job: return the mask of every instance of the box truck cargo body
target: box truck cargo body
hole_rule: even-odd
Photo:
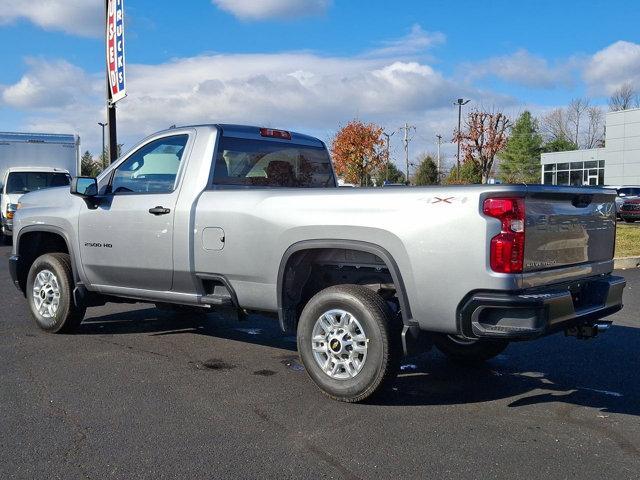
[[[14,213],[21,196],[31,191],[68,185],[71,176],[76,176],[79,171],[79,137],[75,135],[0,132],[0,216],[3,239],[7,240],[12,234],[12,222]]]

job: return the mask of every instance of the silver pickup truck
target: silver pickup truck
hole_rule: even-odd
[[[15,284],[25,295],[36,324],[49,332],[70,332],[82,322],[86,308],[114,301],[143,301],[196,314],[224,306],[244,314],[255,311],[276,314],[283,333],[297,334],[299,354],[311,379],[328,395],[341,401],[358,402],[380,390],[396,375],[402,355],[433,345],[455,361],[479,362],[500,354],[511,341],[532,339],[559,331],[582,338],[592,337],[609,325],[603,318],[621,309],[625,279],[612,275],[615,237],[615,193],[604,189],[511,185],[378,189],[338,188],[327,148],[319,139],[287,131],[235,125],[206,125],[171,129],[148,137],[96,178],[78,177],[68,186],[24,195],[15,216],[10,270]]]

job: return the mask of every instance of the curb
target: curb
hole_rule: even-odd
[[[640,257],[623,257],[619,258],[614,258],[614,269],[626,269],[640,267]]]

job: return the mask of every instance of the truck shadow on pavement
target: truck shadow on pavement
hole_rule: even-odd
[[[87,315],[87,319],[81,324],[77,334],[82,335],[111,335],[148,334],[154,336],[162,336],[188,334],[202,335],[282,349],[295,352],[296,346],[295,337],[283,337],[278,328],[277,320],[263,316],[251,315],[248,321],[238,321],[234,312],[217,312],[204,316],[193,317],[188,313],[177,313],[161,311],[155,308],[147,308],[94,317]]]
[[[637,349],[640,344],[640,328],[613,325],[608,332],[593,340],[581,341],[556,335],[535,341],[513,343],[503,354],[484,364],[473,366],[464,366],[451,362],[435,350],[416,357],[404,358],[400,374],[391,389],[368,403],[380,405],[401,406],[470,404],[506,400],[511,409],[552,403],[599,409],[603,413],[640,414],[640,356]],[[237,341],[284,350],[289,354],[296,351],[295,337],[282,337],[275,320],[261,316],[251,316],[247,322],[239,322],[228,315],[211,314],[202,319],[193,319],[188,315],[172,314],[149,308],[89,318],[78,330],[78,335],[112,335],[145,334],[156,336],[193,334]]]

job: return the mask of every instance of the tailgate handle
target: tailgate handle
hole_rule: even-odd
[[[572,200],[572,205],[577,208],[584,208],[590,205],[592,201],[593,197],[593,195],[584,194],[582,195],[576,195]]]

